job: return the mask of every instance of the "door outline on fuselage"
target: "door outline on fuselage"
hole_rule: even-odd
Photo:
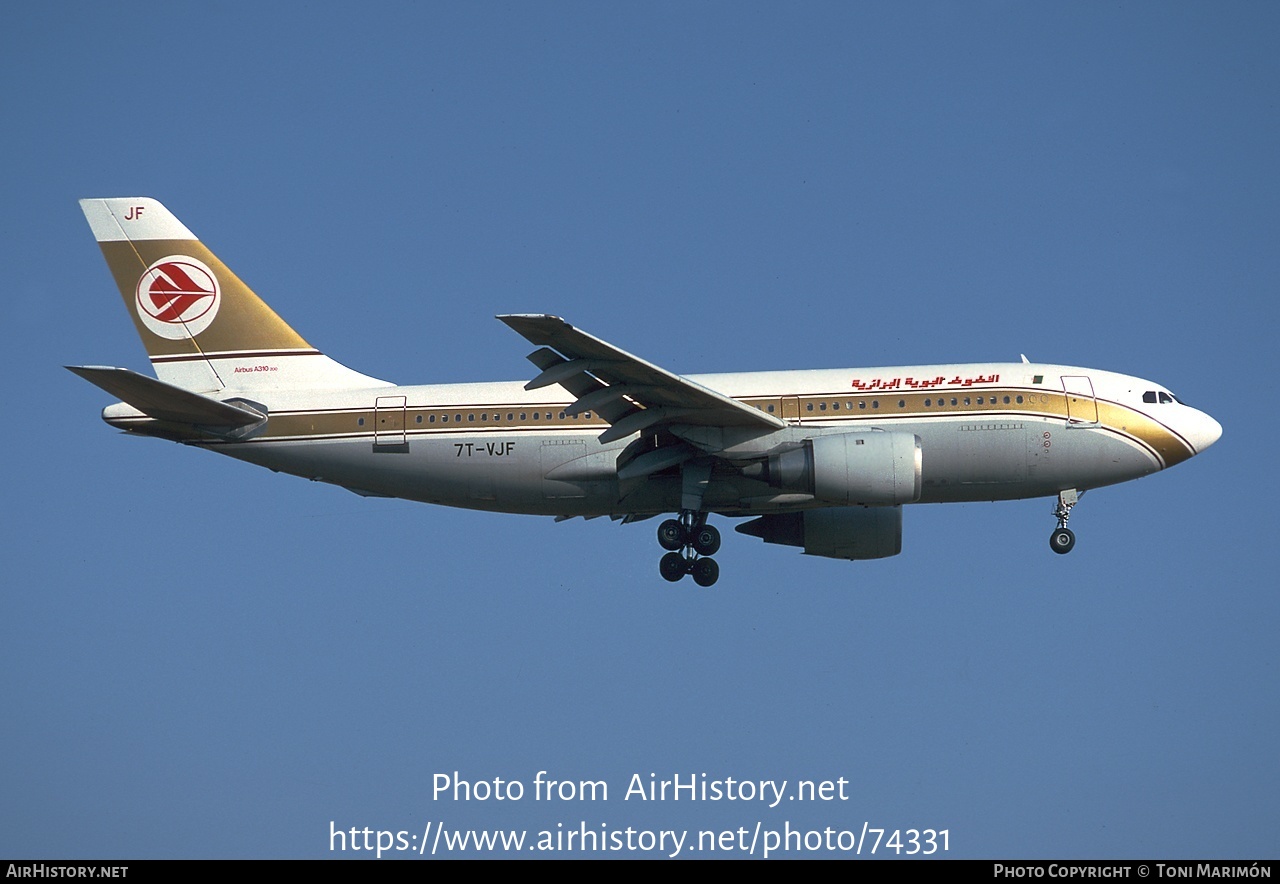
[[[376,396],[374,418],[374,437],[373,452],[378,453],[406,453],[410,450],[407,438],[407,396]]]
[[[1061,376],[1067,410],[1066,427],[1096,427],[1099,423],[1097,402],[1091,379],[1087,376]]]
[[[781,418],[789,423],[798,424],[803,423],[801,414],[800,397],[792,395],[780,397]]]

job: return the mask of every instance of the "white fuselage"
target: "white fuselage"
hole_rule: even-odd
[[[988,363],[860,369],[689,375],[689,380],[784,419],[794,434],[891,430],[917,435],[922,450],[921,502],[992,500],[1054,495],[1067,488],[1083,490],[1147,475],[1192,456],[1216,440],[1222,430],[1210,416],[1176,401],[1163,386],[1130,376],[1076,367],[1027,363]],[[520,382],[393,387],[325,391],[253,391],[254,400],[270,413],[264,428],[246,442],[187,441],[272,469],[345,486],[360,493],[487,510],[552,515],[644,515],[680,509],[680,473],[656,473],[641,483],[619,482],[615,463],[631,438],[602,445],[597,438],[609,425],[594,414],[565,414],[572,397],[556,386],[528,392]],[[823,500],[784,493],[721,467],[706,490],[704,509],[729,515],[747,515],[823,506]],[[113,424],[145,433],[154,422],[127,406],[111,406],[103,416]],[[724,461],[750,458],[751,452],[725,444]],[[755,453],[768,448],[768,433],[752,433]]]

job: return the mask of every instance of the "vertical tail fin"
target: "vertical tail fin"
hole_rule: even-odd
[[[199,392],[305,388],[355,388],[387,385],[346,368],[311,347],[158,201],[147,198],[84,199],[80,203],[160,380]]]

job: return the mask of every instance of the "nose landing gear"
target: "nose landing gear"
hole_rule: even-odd
[[[1075,535],[1067,526],[1071,508],[1077,503],[1080,495],[1074,488],[1059,492],[1058,501],[1053,513],[1058,518],[1058,526],[1051,534],[1049,544],[1054,553],[1063,554],[1069,553],[1075,546]]]
[[[700,586],[709,587],[718,580],[719,566],[710,556],[720,549],[721,539],[718,529],[706,523],[706,513],[682,510],[677,519],[668,519],[660,524],[657,533],[659,544],[668,551],[660,560],[660,572],[663,578],[671,582],[678,582],[687,574],[692,574],[694,581]]]

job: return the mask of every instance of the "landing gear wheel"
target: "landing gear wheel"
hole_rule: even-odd
[[[693,580],[701,587],[710,587],[719,579],[719,566],[712,558],[699,558],[693,562],[692,569]]]
[[[678,582],[686,574],[692,574],[695,581],[699,586],[708,587],[716,583],[719,576],[719,566],[710,556],[717,552],[722,544],[719,530],[705,522],[708,514],[688,509],[680,510],[678,518],[665,520],[658,526],[657,535],[659,544],[668,551],[660,560],[660,572],[663,578],[670,582]]]
[[[688,571],[685,560],[679,552],[669,552],[660,559],[660,574],[666,580],[672,582],[679,582]]]
[[[690,542],[696,552],[701,556],[710,556],[715,554],[721,546],[721,539],[719,531],[713,526],[705,524],[694,530]]]
[[[1067,489],[1059,492],[1056,506],[1052,513],[1058,520],[1056,529],[1051,533],[1049,544],[1051,549],[1058,554],[1065,554],[1070,552],[1075,544],[1075,534],[1067,526],[1071,510],[1076,505],[1083,493],[1073,489]]]
[[[1073,548],[1075,544],[1075,535],[1071,530],[1065,527],[1061,527],[1056,529],[1051,535],[1050,540],[1050,547],[1055,553],[1062,554],[1069,553]]]
[[[662,522],[659,527],[657,533],[659,543],[664,549],[675,552],[681,550],[687,543],[687,532],[679,520],[669,519]]]

